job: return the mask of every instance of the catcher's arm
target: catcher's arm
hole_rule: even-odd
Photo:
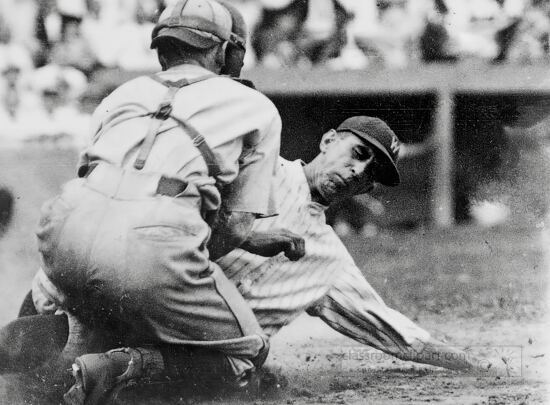
[[[299,259],[305,255],[305,243],[303,238],[296,234],[285,229],[275,229],[268,232],[252,232],[252,224],[256,217],[255,214],[244,212],[235,212],[227,211],[222,208],[213,227],[212,235],[208,246],[210,254],[210,260],[214,261],[238,247],[258,255],[266,257],[271,257],[283,252],[289,259],[294,261]]]
[[[223,206],[218,214],[215,222],[212,227],[212,235],[208,244],[210,256],[210,260],[214,261],[228,253],[232,250],[240,246],[249,236],[251,232],[253,223],[256,217],[256,214],[245,212],[234,212],[225,210]]]

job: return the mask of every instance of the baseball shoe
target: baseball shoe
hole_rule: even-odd
[[[74,378],[74,384],[64,396],[64,400],[67,405],[85,405],[105,404],[112,400],[118,392],[142,377],[144,373],[144,356],[140,350],[129,348],[113,349],[105,353],[87,354],[77,358],[72,366],[72,374]]]

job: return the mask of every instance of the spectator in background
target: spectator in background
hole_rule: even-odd
[[[88,15],[83,22],[83,34],[89,39],[92,48],[102,66],[113,68],[119,68],[127,70],[154,70],[158,64],[155,53],[145,45],[149,43],[153,24],[157,17],[160,4],[158,0],[91,0],[93,12]]]
[[[453,53],[459,55],[461,59],[473,58],[480,60],[491,61],[498,55],[499,49],[496,39],[496,32],[507,27],[522,15],[524,10],[525,0],[444,0],[449,11],[446,21]]]
[[[27,113],[36,109],[39,104],[38,98],[31,88],[29,82],[30,78],[33,73],[33,65],[30,55],[25,48],[12,43],[7,43],[3,42],[9,37],[9,31],[4,31],[0,44],[0,139],[4,147],[17,143],[25,133],[24,128],[28,119]]]
[[[299,47],[305,56],[315,65],[323,64],[340,56],[342,50],[347,42],[347,25],[353,16],[338,0],[316,0],[308,2],[308,13],[304,24],[299,42]]]
[[[50,63],[76,68],[88,76],[97,68],[98,61],[87,38],[82,33],[82,22],[87,13],[87,7],[83,0],[57,0],[57,11],[60,21],[60,30],[59,40],[54,43],[49,58]]]
[[[3,70],[3,79],[9,90],[2,99],[2,108],[0,108],[0,137],[3,147],[20,147],[25,143],[31,142],[53,147],[66,146],[81,146],[86,139],[89,125],[89,116],[79,111],[78,98],[87,86],[85,75],[73,68],[50,65],[38,69],[30,74],[25,84],[21,84],[20,73],[12,64]]]
[[[36,53],[34,59],[36,68],[42,66],[48,63],[51,46],[48,33],[48,20],[53,12],[55,4],[51,1],[40,1],[35,20],[34,22],[35,26],[35,35],[40,47]]]
[[[13,22],[10,23],[11,19],[8,12],[0,7],[0,61],[4,66],[10,63],[13,63],[18,66],[20,70],[27,71],[32,69],[34,64],[33,61],[33,55],[30,49],[22,42],[17,41],[10,26]],[[0,4],[4,3],[0,0]]]
[[[253,44],[259,63],[273,68],[294,66],[305,67],[324,64],[340,56],[348,41],[347,26],[353,15],[337,0],[293,0],[289,1],[273,0],[262,0],[263,10],[261,19],[252,38]]]
[[[32,94],[24,86],[24,81],[22,78],[22,70],[21,66],[8,59],[1,69],[2,78],[1,89],[1,97],[2,105],[1,112],[5,119],[14,120],[20,119],[26,110],[33,107],[33,103],[29,102],[32,100]],[[1,127],[0,131],[5,131]]]
[[[13,194],[6,188],[0,186],[0,237],[4,234],[7,229],[12,218],[14,201]]]
[[[151,70],[156,70],[158,66],[158,60],[155,52],[149,46],[151,34],[157,19],[157,11],[158,5],[156,0],[139,0],[134,2],[134,8],[129,10],[130,16],[120,28],[119,49],[117,53],[116,64],[119,68],[132,71]]]
[[[358,46],[356,39],[357,31],[369,23],[369,18],[372,14],[370,11],[370,6],[376,7],[376,5],[367,1],[358,2],[354,0],[339,0],[335,2],[335,35],[333,35],[333,40],[329,43],[328,49],[331,48],[330,43],[332,43],[334,52],[329,59],[325,61],[325,65],[331,69],[336,70],[355,70],[367,68],[368,63],[368,58]]]
[[[434,0],[434,10],[426,16],[426,24],[422,33],[419,39],[419,48],[422,61],[427,62],[453,62],[458,59],[457,55],[454,55],[450,49],[450,38],[448,33],[446,24],[447,16],[449,11],[444,0]]]
[[[252,35],[252,45],[256,55],[259,64],[272,68],[288,67],[300,65],[302,63],[309,65],[309,61],[300,53],[297,45],[297,41],[308,13],[308,0],[262,0],[262,16]]]
[[[39,2],[35,0],[0,0],[0,14],[2,26],[6,27],[10,34],[10,42],[22,48],[33,57],[39,53],[41,46],[35,34],[35,23],[39,7]]]
[[[122,14],[119,10],[119,1],[89,0],[88,5],[89,13],[83,18],[82,25],[83,36],[87,38],[91,48],[97,58],[100,65],[109,68],[116,67],[116,55],[119,49],[119,42],[116,27],[125,20],[118,16]]]
[[[411,59],[416,59],[415,51],[417,41],[425,25],[425,16],[432,6],[424,0],[362,0],[363,4],[361,16],[365,18],[370,12],[369,23],[364,25],[359,29],[355,26],[355,39],[358,45],[364,52],[371,63],[377,63],[389,68],[401,68],[406,67]]]
[[[532,63],[538,61],[548,60],[549,50],[550,14],[550,5],[548,1],[540,0],[530,0],[522,14],[511,21],[510,24],[500,30],[496,34],[496,40],[499,51],[493,62],[499,62],[509,61],[521,63]]]
[[[41,106],[33,112],[34,132],[28,135],[29,140],[40,142],[47,142],[47,145],[80,147],[85,144],[88,134],[90,116],[80,111],[79,106],[79,99],[87,87],[87,80],[83,73],[74,68],[52,65],[48,65],[37,70],[33,78],[35,89],[41,98]]]

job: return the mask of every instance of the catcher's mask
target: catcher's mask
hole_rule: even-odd
[[[225,63],[221,73],[235,77],[239,77],[245,53],[246,25],[242,16],[235,7],[223,1],[205,0],[181,0],[164,10],[152,32],[151,49],[156,48],[161,40],[168,37],[173,38],[196,48],[206,49],[218,44],[226,43]]]

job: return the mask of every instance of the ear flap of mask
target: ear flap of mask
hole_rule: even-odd
[[[253,82],[249,80],[246,79],[233,77],[233,80],[245,86],[255,90],[256,88]]]
[[[244,19],[239,11],[234,6],[223,0],[217,0],[230,12],[232,19],[232,30],[230,39],[228,42],[225,57],[225,65],[220,73],[223,75],[228,75],[234,77],[239,77],[242,69],[246,49],[245,44],[247,33],[247,28]]]

